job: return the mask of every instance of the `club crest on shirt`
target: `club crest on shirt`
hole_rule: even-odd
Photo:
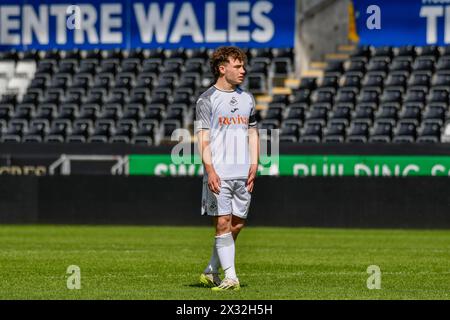
[[[233,106],[237,105],[238,102],[236,98],[234,97],[233,96],[229,103],[232,107]]]

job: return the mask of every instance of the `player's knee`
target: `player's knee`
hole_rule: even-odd
[[[238,234],[244,226],[246,220],[239,217],[235,216],[232,217],[231,226],[231,230],[233,233],[234,234]]]
[[[236,225],[232,225],[231,228],[231,232],[234,233],[239,233],[244,226],[244,224],[234,224]]]
[[[218,219],[216,223],[216,234],[219,235],[231,232],[231,220],[229,217],[223,216]]]

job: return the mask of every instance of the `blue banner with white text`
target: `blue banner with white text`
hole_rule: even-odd
[[[373,45],[377,46],[386,45],[392,45],[396,46],[407,45],[416,45],[420,46],[429,45],[445,45],[450,44],[450,0],[354,0],[355,15],[360,45]]]
[[[295,0],[285,0],[281,1],[269,0],[232,1],[228,0],[165,1],[113,0],[79,0],[75,2],[68,0],[0,0],[0,50],[16,49],[21,50],[33,49],[110,48],[141,48],[216,47],[220,45],[236,45],[244,47],[293,47],[295,30]]]

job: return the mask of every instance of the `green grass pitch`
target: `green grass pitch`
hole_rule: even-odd
[[[209,289],[198,286],[197,279],[209,259],[213,240],[213,228],[199,227],[51,226],[0,226],[0,299],[173,299],[177,300],[234,299],[450,299],[450,231],[325,229],[307,228],[269,228],[249,227],[243,230],[237,242],[236,268],[242,287],[241,291],[214,293]],[[68,265],[80,266],[81,290],[71,290],[67,289]],[[381,268],[381,289],[367,289],[368,276],[367,267],[375,264]]]

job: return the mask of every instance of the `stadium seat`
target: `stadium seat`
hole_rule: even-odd
[[[281,122],[281,120],[283,117],[283,112],[284,108],[279,106],[273,106],[267,110],[266,115],[264,118],[266,120],[275,120],[279,122]]]
[[[320,123],[323,127],[326,124],[328,115],[328,111],[330,108],[328,104],[316,104],[312,106],[311,106],[310,110],[306,112],[305,120],[306,122],[310,122],[315,121],[313,122]]]
[[[263,94],[268,91],[266,76],[264,73],[255,73],[251,72],[247,77],[247,84],[246,86],[249,91],[253,94],[257,95],[259,94]]]
[[[336,61],[331,60],[327,62],[327,65],[324,71],[326,73],[324,74],[333,75],[339,75],[343,73],[344,71],[344,69],[343,62],[338,60]]]
[[[311,91],[308,89],[301,89],[297,91],[294,94],[292,101],[294,103],[304,103],[309,104],[311,101]]]
[[[435,57],[430,57],[426,56],[428,57],[418,57],[415,61],[412,66],[412,70],[415,71],[423,71],[434,72]]]
[[[287,120],[282,123],[280,130],[280,139],[283,138],[289,138],[290,141],[295,142],[298,140],[299,136],[300,124],[294,121],[292,121]]]
[[[398,119],[398,115],[399,105],[395,103],[385,103],[380,106],[378,110],[375,114],[375,121],[378,121],[383,120],[383,121],[392,123],[392,125],[394,125]]]
[[[393,54],[393,50],[392,47],[388,46],[382,46],[374,48],[374,51],[372,55],[373,58],[385,58],[389,59],[392,58]]]
[[[369,59],[371,56],[371,51],[369,46],[357,46],[353,52],[352,52],[350,57],[353,58],[364,58]]]
[[[429,104],[423,112],[422,117],[424,121],[429,120],[434,120],[443,123],[445,119],[446,107],[447,106],[443,103],[432,103],[434,104]]]
[[[345,123],[339,122],[330,122],[326,128],[324,130],[324,136],[323,141],[326,142],[344,142],[345,138],[345,131],[346,127]]]
[[[307,142],[318,143],[321,141],[322,137],[322,124],[317,122],[311,121],[310,122],[306,122],[304,127],[301,131],[301,136],[299,140],[299,142]]]
[[[303,77],[300,82],[299,89],[308,89],[309,91],[309,92],[316,89],[317,87],[317,78],[313,77]]]
[[[303,121],[305,117],[306,110],[308,109],[308,104],[302,103],[294,103],[287,106],[286,115],[285,119],[288,120],[299,120]]]
[[[411,122],[407,120],[403,120],[398,123],[396,129],[395,127],[394,132],[395,138],[394,136],[393,142],[398,142],[402,143],[407,142],[414,142],[416,138],[416,126],[414,122]]]
[[[348,130],[348,132],[346,140],[348,142],[367,142],[368,138],[369,130],[369,125],[365,122],[358,121],[356,120],[357,121],[352,121]]]
[[[382,76],[384,75],[377,72],[370,72],[372,73],[367,73],[365,77],[362,82],[362,87],[366,89],[370,89],[381,90],[383,87],[384,77]]]
[[[438,143],[441,138],[441,125],[439,122],[431,121],[424,121],[421,125],[417,130],[417,142],[429,142]]]
[[[417,54],[415,46],[411,45],[405,45],[407,46],[402,46],[397,49],[397,53],[396,57],[406,57],[414,59],[415,58]]]
[[[339,105],[338,103],[333,109],[333,110],[328,113],[328,121],[332,123],[337,123],[335,122],[344,123],[346,126],[349,123],[351,115],[351,111],[352,109],[350,105],[343,104]]]
[[[429,45],[422,47],[420,51],[420,57],[428,57],[437,58],[441,55],[440,54],[438,46],[434,45]]]
[[[395,57],[389,67],[389,72],[405,72],[409,73],[411,71],[412,67],[412,58],[406,57]]]
[[[330,88],[334,90],[332,91],[336,91],[339,85],[338,81],[339,79],[339,77],[335,76],[324,76],[320,85],[319,88],[327,89]]]
[[[421,121],[421,105],[412,103],[413,104],[404,104],[403,108],[399,114],[399,120],[408,120],[414,122],[417,126]]]
[[[357,101],[359,103],[371,103],[378,104],[379,100],[380,91],[379,90],[369,89],[362,89],[358,96]]]
[[[392,138],[392,133],[393,125],[390,121],[378,120],[380,121],[376,121],[370,133],[369,143],[370,142],[390,142]]]

